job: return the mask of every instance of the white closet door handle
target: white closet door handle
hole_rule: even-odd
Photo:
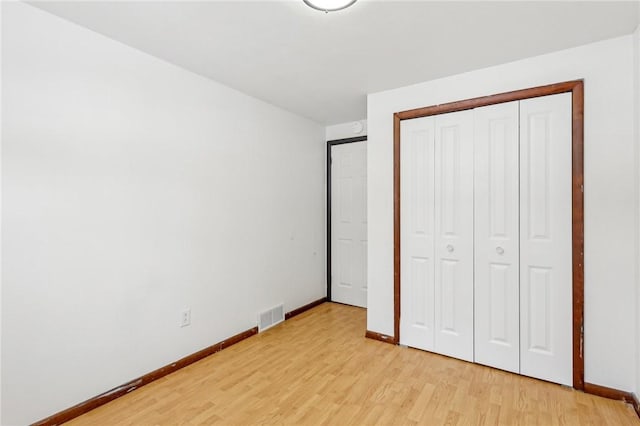
[[[498,247],[497,246],[496,251],[499,255],[503,255],[504,253],[504,249],[502,247]]]
[[[451,245],[447,245],[446,247],[447,251],[451,253],[452,252],[454,251],[454,247]]]

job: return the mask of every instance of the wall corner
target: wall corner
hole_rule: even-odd
[[[633,70],[634,92],[634,134],[635,184],[635,205],[636,209],[635,220],[635,231],[636,235],[635,242],[635,255],[636,259],[635,266],[636,310],[636,340],[635,387],[635,396],[640,395],[640,24],[633,34]],[[640,7],[638,7],[639,22],[640,20]]]

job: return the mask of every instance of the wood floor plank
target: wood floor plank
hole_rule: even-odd
[[[367,314],[364,309],[327,302],[258,335],[254,336],[70,421],[70,425],[214,425],[278,424],[349,425],[542,425],[640,425],[634,410],[624,403],[582,393],[569,388],[418,350],[396,346],[364,338]]]

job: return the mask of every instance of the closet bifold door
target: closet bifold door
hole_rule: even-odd
[[[401,253],[401,273],[402,281],[400,331],[400,344],[434,352],[434,222],[434,191],[435,171],[434,158],[435,120],[432,116],[403,121],[401,125]]]
[[[519,163],[518,101],[474,109],[475,198],[474,231],[475,235],[474,282],[475,288],[474,331],[475,335],[474,350],[475,362],[516,373],[520,372],[519,309]]]
[[[435,352],[473,362],[473,168],[474,164],[473,151],[473,110],[468,110],[435,116],[435,342]]]
[[[570,92],[520,101],[520,329],[520,366],[521,374],[571,386],[572,382],[572,124],[572,98]]]

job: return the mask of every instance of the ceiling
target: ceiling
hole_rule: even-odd
[[[366,94],[403,86],[632,33],[639,23],[639,5],[638,1],[536,2],[520,1],[472,2],[392,1],[360,0],[348,10],[326,14],[309,8],[301,1],[237,1],[147,1],[29,2],[36,6],[181,67],[323,124],[333,124],[366,118]]]

